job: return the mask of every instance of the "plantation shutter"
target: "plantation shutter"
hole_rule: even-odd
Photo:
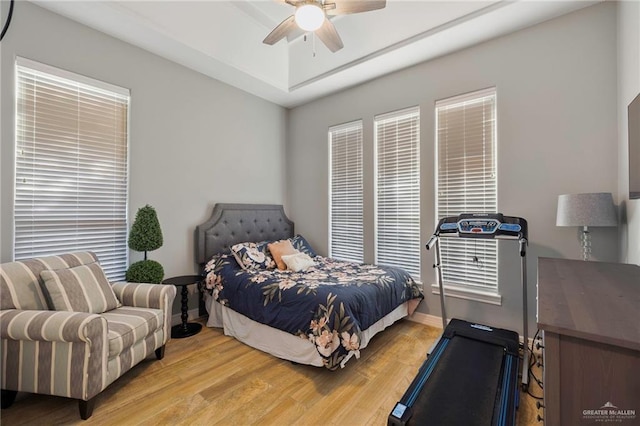
[[[419,129],[420,124],[419,109],[415,107],[375,117],[376,169],[376,263],[383,265],[397,266],[406,270],[418,281],[420,276],[420,198]]]
[[[496,112],[496,95],[495,88],[436,102],[437,156],[437,219],[462,213],[497,213]],[[474,286],[497,291],[497,240],[441,238],[441,246],[443,281],[451,283]]]
[[[16,113],[16,173],[14,211],[14,258],[18,260],[32,257],[88,250],[96,253],[109,280],[123,279],[127,264],[127,205],[128,173],[127,164],[129,91],[18,57],[16,69],[17,100]]]
[[[330,233],[329,256],[342,260],[362,263],[364,258],[363,235],[363,170],[362,121],[357,121],[329,128],[330,155]]]

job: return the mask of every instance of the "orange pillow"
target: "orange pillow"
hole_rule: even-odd
[[[268,248],[271,254],[277,265],[278,269],[285,270],[287,267],[282,258],[283,255],[289,255],[298,253],[298,250],[295,249],[289,240],[282,240],[272,243],[268,244]]]

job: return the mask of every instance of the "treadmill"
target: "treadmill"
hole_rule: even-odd
[[[528,387],[527,319],[526,250],[528,233],[527,222],[524,218],[506,216],[500,213],[490,214],[481,213],[446,217],[440,220],[436,229],[426,246],[428,250],[435,246],[436,267],[441,298],[443,333],[399,402],[395,405],[388,418],[388,425],[466,425],[507,426],[514,425],[519,399],[518,375],[519,367],[519,335],[515,332],[453,318],[447,325],[439,238],[456,238],[509,239],[518,240],[521,260],[523,299],[523,333],[524,339],[521,382],[523,390]]]

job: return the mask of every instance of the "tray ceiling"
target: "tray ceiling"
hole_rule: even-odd
[[[292,6],[271,0],[131,1],[76,1],[32,0],[37,4],[74,20],[282,106],[292,107],[397,70],[494,38],[593,4],[598,1],[573,0],[569,1],[471,1],[387,0],[386,9],[336,17],[332,20],[344,43],[344,48],[333,54],[311,34],[289,41],[283,40],[271,47],[261,42],[271,30],[295,11]]]

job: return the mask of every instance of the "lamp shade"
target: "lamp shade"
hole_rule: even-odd
[[[566,194],[558,196],[558,200],[556,226],[617,226],[617,217],[612,195],[611,193],[583,193],[581,194]]]

